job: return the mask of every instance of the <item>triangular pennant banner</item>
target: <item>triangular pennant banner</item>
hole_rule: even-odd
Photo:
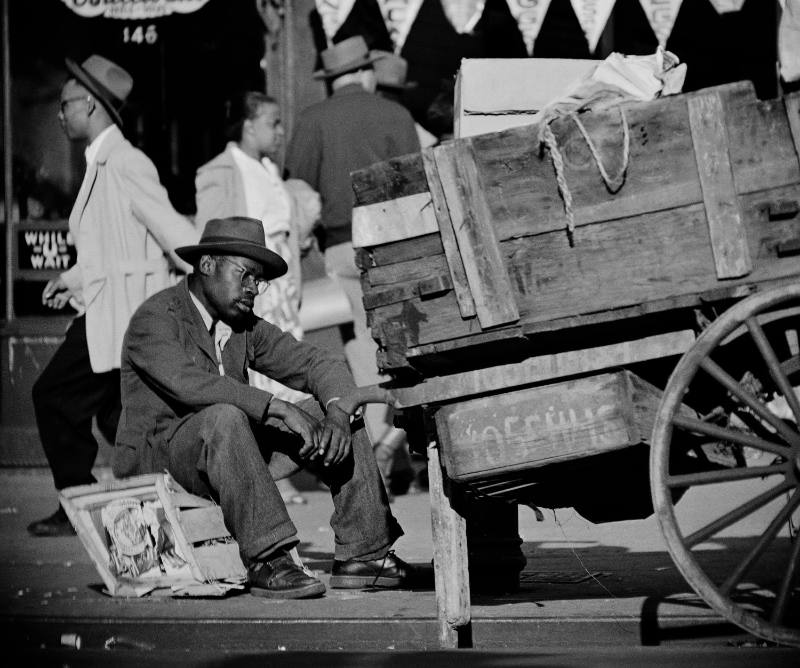
[[[674,25],[683,0],[640,0],[641,5],[651,26],[660,46],[665,47]]]
[[[395,47],[395,53],[399,54],[421,7],[423,0],[377,0],[386,26]]]
[[[441,4],[445,14],[451,24],[458,34],[470,33],[480,19],[484,10],[485,0],[441,0]]]
[[[335,35],[350,13],[356,0],[315,0],[316,7],[322,21],[323,28],[328,44],[331,45]]]
[[[616,0],[570,0],[574,11],[585,34],[589,45],[589,49],[593,54]]]
[[[709,0],[719,14],[740,11],[745,1],[745,0]]]
[[[534,45],[542,26],[543,20],[548,11],[551,0],[506,0],[511,13],[517,22],[529,55],[533,54]]]

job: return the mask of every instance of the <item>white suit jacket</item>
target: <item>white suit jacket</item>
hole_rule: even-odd
[[[89,166],[69,219],[69,227],[77,249],[77,263],[61,276],[85,309],[87,340],[92,370],[99,373],[120,367],[123,336],[133,312],[149,296],[174,284],[173,267],[187,268],[173,252],[176,247],[198,243],[199,234],[192,223],[174,210],[149,158],[125,139],[116,125],[99,147],[96,160]]]

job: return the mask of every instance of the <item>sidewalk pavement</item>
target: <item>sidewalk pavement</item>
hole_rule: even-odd
[[[54,511],[57,501],[47,469],[0,469],[0,628],[5,648],[59,647],[62,634],[80,634],[84,648],[123,647],[169,651],[186,649],[224,651],[437,649],[436,597],[432,588],[401,591],[329,590],[324,598],[304,601],[276,601],[240,594],[221,599],[175,599],[164,597],[121,599],[104,596],[100,577],[77,538],[31,538],[25,525]],[[528,561],[518,593],[492,596],[472,593],[473,645],[484,650],[591,645],[619,646],[746,643],[754,639],[727,623],[698,600],[672,564],[654,518],[593,526],[570,509],[544,512],[545,520],[538,523],[531,509],[519,507],[520,531]],[[327,584],[332,557],[333,535],[328,522],[333,507],[327,491],[305,492],[309,504],[288,507],[302,540],[299,550],[307,565]],[[407,533],[394,545],[398,555],[412,563],[430,567],[432,550],[428,494],[399,495],[391,507]],[[685,501],[704,508],[712,503],[706,498]],[[109,470],[99,470],[98,476],[110,476]]]

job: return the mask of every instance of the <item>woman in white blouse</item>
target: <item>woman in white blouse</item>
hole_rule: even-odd
[[[251,91],[242,95],[233,111],[229,134],[231,139],[223,152],[198,169],[196,177],[197,226],[202,230],[209,219],[240,215],[262,220],[268,248],[282,256],[289,266],[288,274],[272,281],[268,290],[257,297],[254,312],[299,339],[303,336],[299,315],[301,288],[300,263],[300,247],[319,216],[320,206],[319,195],[304,182],[297,180],[284,181],[275,162],[283,145],[284,134],[277,102],[263,93]],[[296,403],[307,396],[258,373],[251,372],[250,383],[284,400]],[[304,503],[305,499],[296,490],[288,478],[277,482],[286,503]]]

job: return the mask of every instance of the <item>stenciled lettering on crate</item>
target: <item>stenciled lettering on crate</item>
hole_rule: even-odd
[[[443,406],[436,415],[437,430],[442,441],[443,458],[450,477],[457,480],[467,480],[532,468],[626,447],[648,440],[654,416],[661,394],[659,390],[629,371],[618,371],[488,396]]]

